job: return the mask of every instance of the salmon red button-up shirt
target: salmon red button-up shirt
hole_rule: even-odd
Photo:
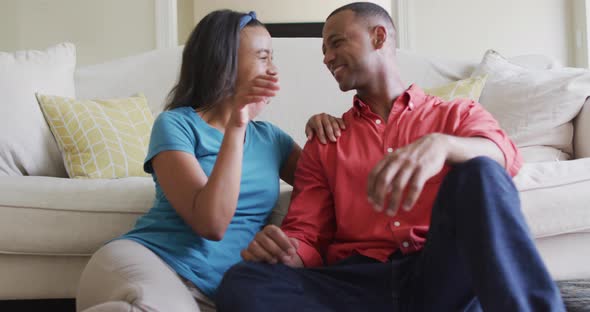
[[[352,108],[342,116],[347,127],[336,143],[323,145],[316,139],[307,142],[296,169],[294,187],[289,210],[282,227],[287,236],[298,239],[300,243],[297,251],[306,267],[310,267],[333,264],[354,254],[360,254],[385,262],[393,252],[399,249],[403,254],[413,253],[423,248],[430,222],[431,210],[442,180],[450,168],[445,165],[442,171],[427,181],[417,202],[410,211],[399,210],[394,217],[374,211],[367,198],[368,175],[373,168],[385,155],[409,144],[423,136],[432,133],[441,133],[461,137],[484,137],[495,143],[503,152],[508,173],[513,176],[518,172],[522,162],[519,152],[493,117],[476,102],[464,98],[446,102],[437,97],[427,95],[418,87],[413,85],[394,101],[387,123],[356,96]]]

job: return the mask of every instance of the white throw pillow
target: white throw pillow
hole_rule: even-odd
[[[75,97],[74,76],[76,57],[75,45],[69,43],[63,43],[51,47],[43,51],[19,51],[12,53],[0,52],[0,175],[22,175],[68,177],[57,145],[45,120],[35,97],[35,92],[70,97]]]
[[[584,103],[585,99],[590,95],[590,70],[574,68],[558,68],[543,70],[525,68],[510,62],[498,53],[490,49],[484,56],[483,60],[473,73],[472,77],[488,74],[488,78],[479,102],[496,118],[503,129],[521,150],[525,161],[544,161],[570,159],[572,155],[573,129],[572,120],[576,117]]]

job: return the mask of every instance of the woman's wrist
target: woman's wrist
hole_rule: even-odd
[[[227,143],[231,146],[236,146],[236,144],[242,144],[245,140],[245,136],[247,125],[248,124],[241,126],[230,126],[226,127],[224,135],[224,141],[228,141]]]
[[[238,125],[229,125],[225,130],[225,135],[245,135],[245,133],[247,126],[248,123],[244,123],[246,124]]]

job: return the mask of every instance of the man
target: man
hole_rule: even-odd
[[[477,103],[463,99],[449,102],[427,95],[416,85],[405,88],[399,75],[395,57],[394,26],[390,16],[379,6],[369,3],[352,3],[336,10],[327,18],[323,31],[324,62],[343,91],[356,89],[353,106],[343,117],[347,129],[334,144],[323,145],[316,140],[308,141],[298,164],[290,209],[281,228],[266,226],[241,254],[246,261],[230,269],[225,276],[216,299],[218,311],[460,311],[564,311],[563,302],[535,247],[520,210],[518,194],[509,175],[515,176],[521,165],[521,158],[516,148],[492,117]]]

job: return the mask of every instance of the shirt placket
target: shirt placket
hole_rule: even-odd
[[[403,112],[407,109],[413,109],[413,104],[410,99],[408,106],[400,109],[394,107],[388,122],[387,127],[383,133],[382,140],[383,143],[382,148],[384,156],[394,152],[398,147],[399,142],[396,143],[396,139],[398,139],[400,134],[399,132],[400,118],[403,118]],[[408,235],[405,235],[404,228],[406,228],[403,218],[399,218],[402,214],[398,212],[395,216],[391,217],[388,223],[388,227],[391,232],[395,245],[400,248],[404,254],[409,252],[412,245]]]

